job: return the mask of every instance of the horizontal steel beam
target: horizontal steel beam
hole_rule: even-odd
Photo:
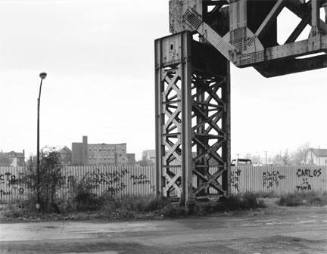
[[[239,67],[246,67],[254,65],[260,63],[275,60],[279,60],[287,58],[292,58],[301,56],[308,55],[320,52],[327,52],[327,35],[322,35],[306,40],[300,41],[278,46],[267,48],[263,51],[245,55],[240,55],[235,64]]]
[[[261,65],[257,65],[253,67],[264,76],[268,78],[271,77],[278,76],[307,71],[319,69],[327,67],[327,55],[320,55],[322,56],[311,57],[313,58],[299,59],[291,59],[280,61],[274,61],[265,63]]]

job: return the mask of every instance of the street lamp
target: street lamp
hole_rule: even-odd
[[[40,101],[42,88],[43,80],[46,78],[47,74],[48,73],[43,72],[39,74],[39,76],[41,79],[39,89],[39,95],[37,101],[37,163],[36,167],[37,173],[37,201],[36,208],[39,209],[40,209],[40,193],[39,189],[40,181],[40,146],[39,148],[40,144]]]

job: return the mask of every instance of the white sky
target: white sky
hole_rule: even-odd
[[[128,152],[135,152],[139,159],[142,150],[154,148],[154,56],[153,49],[154,39],[168,35],[168,0],[137,0],[128,2],[117,0],[0,0],[0,105],[1,111],[0,150],[7,151],[13,150],[20,151],[25,149],[28,155],[36,151],[36,106],[40,71],[46,71],[48,76],[44,83],[41,106],[41,145],[62,146],[81,141],[83,135],[88,135],[90,143],[114,143],[127,142]],[[232,68],[232,151],[234,155],[250,153],[263,155],[265,150],[272,154],[288,149],[292,150],[303,143],[310,142],[312,146],[327,148],[327,124],[325,112],[327,105],[326,69],[270,79],[265,79],[252,69],[241,69]]]

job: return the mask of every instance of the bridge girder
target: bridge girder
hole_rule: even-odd
[[[230,82],[229,61],[241,68],[253,67],[266,78],[327,67],[327,0],[190,0],[170,0],[170,30],[173,35],[156,40],[155,44],[156,94],[156,123],[157,191],[160,195],[177,199],[185,205],[200,199],[228,197],[230,193],[231,144],[230,140]],[[285,7],[301,19],[282,46],[277,43],[279,30],[277,18]],[[308,24],[310,28],[309,37],[303,40],[297,40]],[[325,9],[325,17],[321,17],[320,11]]]
[[[223,55],[238,67],[242,68],[252,66],[261,73],[264,77],[270,77],[326,67],[327,63],[327,26],[326,21],[327,17],[320,17],[320,13],[323,9],[327,14],[327,0],[321,0],[304,1],[300,0],[267,0],[263,1],[251,0],[215,1],[197,0],[170,0],[170,27],[172,33],[186,30],[200,34],[203,41],[212,45]],[[282,45],[278,45],[277,38],[280,29],[277,25],[277,18],[285,7],[301,19],[299,23],[290,34],[287,40]],[[307,39],[299,41],[297,40],[300,35],[307,25],[310,26],[311,31]],[[221,27],[217,29],[217,25],[212,20],[212,16],[220,17],[225,15],[228,20],[228,29],[225,28],[227,22],[221,22],[221,17],[218,23]],[[293,68],[283,68],[284,62],[293,64]],[[276,71],[279,65],[283,67]],[[318,53],[320,57],[315,58]],[[306,62],[305,57],[309,58]]]

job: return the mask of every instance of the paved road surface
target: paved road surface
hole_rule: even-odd
[[[172,220],[137,222],[107,223],[101,222],[61,222],[0,224],[0,253],[107,253],[111,254],[134,253],[138,254],[149,253],[164,253],[241,254],[245,253],[258,254],[282,253],[289,254],[306,254],[327,254],[327,207],[323,208],[298,208],[274,210],[270,213],[269,209],[264,213],[256,212],[247,214],[221,215],[202,218],[195,218]]]

